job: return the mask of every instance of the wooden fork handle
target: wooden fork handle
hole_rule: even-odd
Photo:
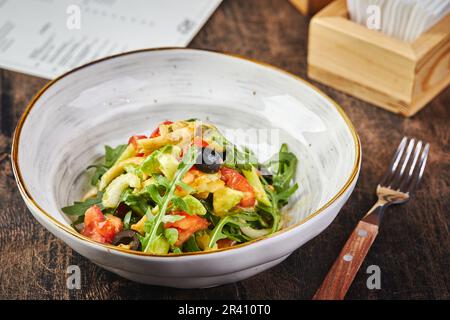
[[[315,294],[312,300],[342,300],[345,296],[369,250],[378,233],[378,226],[364,221],[360,221],[352,233],[332,267],[321,286]]]

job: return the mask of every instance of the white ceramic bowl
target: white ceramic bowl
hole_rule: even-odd
[[[93,62],[69,72],[46,85],[31,102],[21,119],[15,133],[12,153],[14,173],[22,196],[33,215],[42,225],[80,254],[106,269],[132,280],[149,284],[189,288],[209,287],[244,279],[280,263],[295,250],[324,230],[333,220],[352,192],[359,173],[361,154],[359,140],[351,123],[341,109],[332,100],[303,80],[271,66],[230,55],[200,50],[171,48],[130,52]],[[167,256],[158,256],[130,251],[94,242],[79,234],[70,227],[70,221],[59,209],[80,198],[89,182],[84,169],[101,155],[105,144],[113,145],[125,142],[132,134],[149,133],[158,123],[167,119],[179,120],[193,117],[211,121],[224,130],[232,128],[275,129],[279,139],[277,143],[266,142],[271,152],[279,149],[279,141],[286,142],[299,159],[297,178],[300,188],[288,209],[292,217],[290,225],[272,236],[219,251]]]

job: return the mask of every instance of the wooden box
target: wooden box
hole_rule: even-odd
[[[311,20],[309,32],[308,65],[308,77],[386,109],[407,116],[412,116],[422,108],[450,83],[450,14],[412,43],[407,43],[353,22],[349,19],[345,0],[339,0],[332,3],[321,11]]]
[[[307,16],[311,16],[318,12],[319,11],[331,2],[334,0],[289,0],[302,14]]]

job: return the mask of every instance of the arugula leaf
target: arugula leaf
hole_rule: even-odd
[[[178,186],[182,188],[185,191],[189,193],[191,193],[195,192],[195,189],[189,185],[185,183],[182,181],[181,180],[178,184]]]
[[[146,246],[148,241],[148,238],[145,237],[138,233],[136,233],[136,235],[138,238],[141,244],[141,246],[142,248]]]
[[[198,246],[195,237],[195,235],[192,235],[183,245],[183,251],[188,252],[194,252],[201,251],[201,250]]]
[[[254,212],[247,212],[243,211],[237,215],[240,219],[245,221],[248,223],[246,224],[254,225],[258,227],[263,227],[263,228],[268,226],[266,220],[265,222],[263,218],[260,213]]]
[[[252,151],[248,147],[243,147],[239,148],[239,147],[225,140],[226,154],[226,159],[224,162],[225,165],[230,167],[235,168],[242,170],[250,170],[252,166],[258,167],[258,162],[256,157]]]
[[[151,198],[157,205],[161,207],[163,198],[161,197],[159,189],[157,184],[150,184],[146,189],[148,193]]]
[[[209,248],[213,248],[218,240],[224,239],[229,237],[223,232],[224,227],[228,224],[233,224],[237,226],[242,226],[247,224],[240,221],[239,217],[239,213],[238,215],[230,215],[225,217],[221,219],[217,225],[214,228],[210,234],[210,241],[208,245]]]
[[[283,144],[281,147],[277,157],[273,158],[263,165],[269,172],[274,172],[272,186],[270,187],[265,179],[261,176],[260,178],[271,201],[272,205],[269,207],[259,204],[260,209],[272,215],[273,220],[272,225],[272,233],[278,230],[279,222],[281,218],[280,208],[287,204],[288,200],[298,188],[298,184],[296,183],[291,186],[292,181],[294,178],[297,165],[297,158],[293,153],[289,152],[286,144]]]
[[[222,232],[229,239],[238,242],[244,242],[249,240],[251,239],[247,236],[246,236],[241,232],[240,228],[233,227],[233,226],[228,225],[226,226],[225,226]],[[228,231],[226,227],[230,227],[228,229]]]
[[[92,168],[96,168],[95,169],[93,176],[92,176],[90,181],[91,185],[96,186],[101,177],[108,169],[103,165],[92,165],[87,167],[87,171],[88,170]]]
[[[178,209],[187,213],[191,215],[192,213],[189,207],[183,199],[177,196],[173,196],[172,200],[171,201],[172,206],[171,211],[177,210]]]
[[[127,144],[122,144],[124,145],[118,145],[117,147],[113,148],[109,146],[105,145],[105,159],[104,163],[105,167],[110,168],[114,165],[117,160],[128,146]]]
[[[288,199],[298,190],[298,185],[296,182],[295,184],[288,188],[280,192],[275,194],[275,195],[277,199],[278,206],[281,207],[287,204],[288,203]]]
[[[130,189],[127,189],[121,196],[121,201],[133,210],[133,212],[137,213],[139,216],[143,216],[146,212],[150,206],[149,203],[151,199],[147,193],[137,194],[133,193]]]
[[[87,209],[94,205],[98,205],[101,209],[103,209],[102,202],[102,194],[100,191],[95,198],[90,198],[83,202],[79,202],[75,201],[73,205],[64,207],[63,206],[62,210],[65,214],[75,216],[83,216]]]
[[[84,228],[84,215],[80,215],[80,217],[79,215],[75,221],[71,223],[72,228],[73,228],[78,231],[80,230],[75,226],[82,224]]]
[[[297,165],[297,157],[293,153],[289,152],[286,144],[283,144],[280,149],[278,155],[270,160],[264,165],[270,172],[274,172],[273,181],[273,186],[277,192],[281,192],[289,188],[290,184],[294,177]]]
[[[170,187],[170,181],[163,175],[155,175],[154,178],[156,180],[156,184],[161,186],[167,189]]]
[[[172,215],[165,215],[162,219],[161,221],[164,223],[173,223],[177,221],[181,220],[185,218],[184,216],[171,214]]]
[[[197,147],[193,146],[188,149],[183,158],[181,162],[178,166],[177,170],[165,193],[163,197],[161,197],[158,192],[158,197],[154,188],[148,188],[149,192],[151,192],[151,196],[159,206],[159,212],[155,215],[152,227],[146,234],[145,236],[148,240],[144,248],[143,252],[150,252],[154,246],[153,243],[157,241],[158,237],[158,232],[162,223],[162,219],[166,214],[168,207],[174,195],[176,188],[181,180],[187,172],[195,163],[196,156],[197,156],[196,148]]]
[[[121,155],[125,149],[126,149],[127,145],[120,145],[115,148],[106,145],[105,148],[105,156],[103,162],[103,164],[95,165],[88,166],[87,169],[95,168],[94,174],[93,175],[91,179],[91,185],[96,186],[101,177],[108,169],[112,167],[117,160]]]
[[[248,227],[252,228],[252,224],[256,224],[254,229],[258,230],[261,228],[260,221],[262,219],[259,214],[253,213],[244,212],[238,214],[227,216],[221,219],[210,234],[210,242],[208,246],[211,248],[215,245],[218,240],[226,238],[238,242],[243,242],[253,239],[247,235],[243,233],[243,227]]]

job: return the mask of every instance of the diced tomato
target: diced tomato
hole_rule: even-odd
[[[115,230],[115,226],[108,221],[106,220],[97,224],[96,233],[105,241],[100,241],[106,243],[111,243],[114,237],[116,228]]]
[[[217,241],[218,250],[219,249],[233,246],[236,242],[230,239],[221,239]]]
[[[145,139],[148,137],[144,135],[134,135],[129,139],[128,144],[132,144],[135,149],[138,149],[138,146],[137,141],[141,139]]]
[[[106,221],[104,222],[107,222],[112,225],[115,231],[115,233],[121,232],[123,228],[123,224],[122,219],[116,216],[112,215],[107,215],[106,217]]]
[[[81,233],[95,241],[103,243],[111,243],[116,233],[120,232],[123,228],[123,224],[121,219],[115,216],[109,215],[105,218],[105,217],[98,206],[94,205],[89,208],[85,213],[84,228]]]
[[[191,235],[198,231],[207,229],[208,225],[209,224],[207,220],[195,214],[191,215],[183,211],[173,212],[170,214],[184,216],[184,219],[179,220],[174,222],[165,223],[164,228],[176,228],[178,231],[178,239],[174,246],[181,246],[185,241],[189,239]]]
[[[84,228],[82,232],[82,234],[89,237],[93,234],[95,229],[99,222],[105,221],[104,220],[104,216],[99,207],[95,205],[89,208],[85,213],[84,224]]]
[[[168,125],[174,123],[171,121],[165,121],[158,125],[158,127],[151,133],[150,138],[154,138],[160,136],[160,131],[159,126],[162,125]]]
[[[251,207],[255,205],[255,195],[253,187],[249,183],[244,176],[243,177],[240,173],[233,169],[225,167],[220,168],[221,178],[229,188],[243,192],[244,196],[240,203],[241,207]]]

